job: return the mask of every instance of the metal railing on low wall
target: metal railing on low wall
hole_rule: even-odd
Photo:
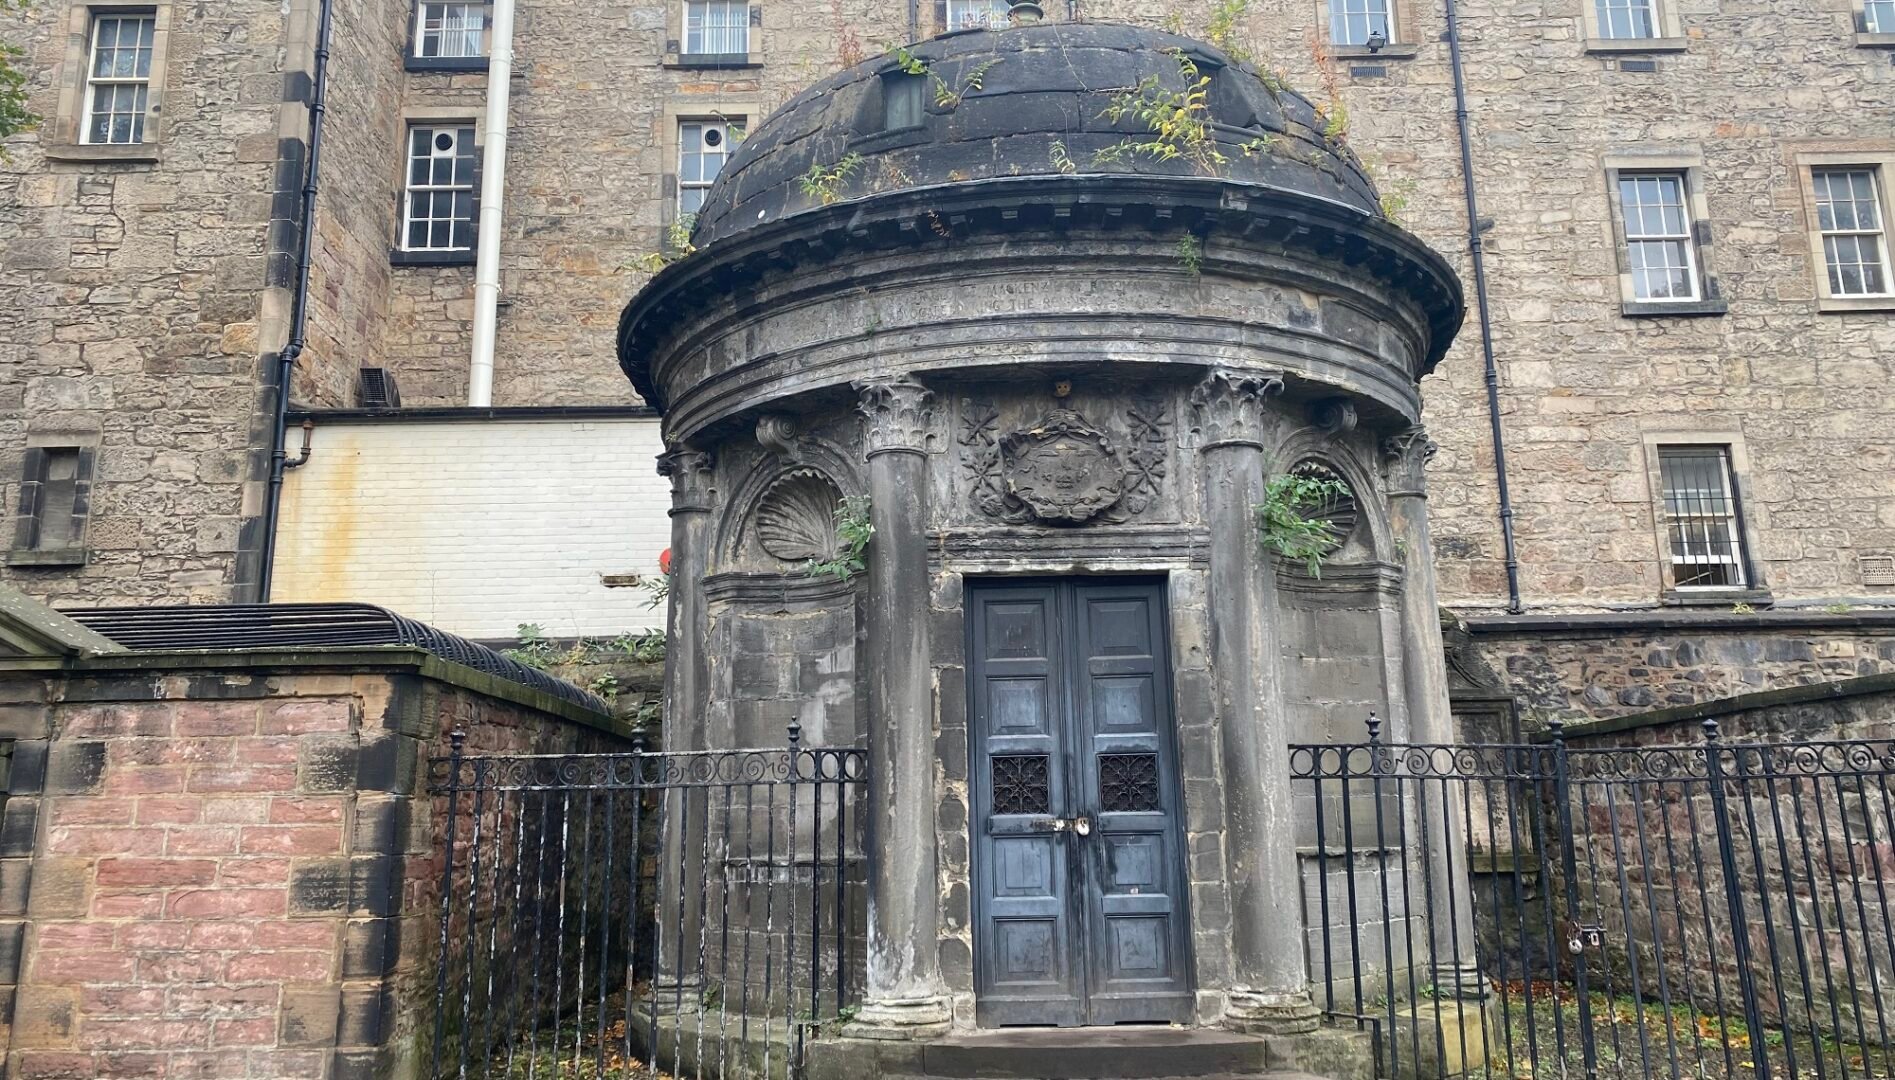
[[[702,752],[494,758],[455,753],[430,762],[440,851],[438,952],[429,1073],[436,1078],[622,1077],[660,1071],[676,1076],[797,1077],[810,1031],[847,1017],[860,984],[866,919],[861,804],[867,757],[861,749],[803,747],[794,728],[784,747]]]
[[[1895,742],[1725,743],[1711,722],[1693,746],[1570,747],[1556,725],[1549,742],[1526,745],[1311,745],[1292,748],[1294,782],[1315,830],[1305,840],[1310,965],[1327,1010],[1373,1022],[1384,1076],[1861,1077],[1895,1075],[1895,923],[1889,899],[1895,888]]]

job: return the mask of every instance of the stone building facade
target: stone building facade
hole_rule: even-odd
[[[1438,570],[1444,601],[1479,618],[1505,611],[1510,594],[1482,347],[1491,344],[1522,607],[1536,613],[1651,610],[1686,603],[1859,611],[1895,595],[1895,428],[1880,397],[1895,344],[1890,297],[1831,297],[1817,205],[1818,169],[1867,173],[1882,222],[1888,220],[1892,39],[1862,0],[1742,5],[1656,0],[1649,38],[1613,37],[1585,0],[1532,4],[1479,0],[1457,4],[1489,329],[1463,334],[1428,386]],[[250,598],[257,592],[277,359],[290,335],[319,0],[201,6],[41,1],[0,25],[0,38],[23,45],[40,131],[10,140],[0,170],[0,464],[7,581],[60,603]],[[516,31],[493,402],[503,408],[637,406],[611,361],[613,313],[644,279],[640,257],[663,250],[679,211],[690,132],[752,127],[805,85],[886,45],[932,37],[979,5],[857,0],[744,8],[741,53],[695,53],[684,1],[598,8],[521,0]],[[405,163],[415,127],[484,143],[485,62],[418,55],[453,51],[414,0],[332,0],[322,174],[314,219],[307,336],[290,396],[312,411],[356,405],[359,368],[392,373],[407,407],[465,403],[474,271],[470,253],[401,253]],[[1445,7],[1391,0],[1383,47],[1346,45],[1320,0],[1145,4],[1087,0],[1049,6],[1048,19],[1172,24],[1231,44],[1319,101],[1408,225],[1473,284]],[[1743,539],[1715,561],[1728,587],[1680,591],[1665,520],[1661,448],[1698,446],[1729,467],[1715,527]],[[87,143],[88,70],[101,19],[150,18],[146,125],[136,145]],[[1625,230],[1625,179],[1674,178],[1635,197],[1674,201],[1691,220],[1670,254],[1690,264],[1694,302],[1641,301]],[[364,498],[397,498],[411,476],[362,479]],[[630,550],[586,572],[625,575],[648,558]],[[504,626],[538,618],[531,605],[480,616]],[[50,528],[39,517],[42,493],[60,505]]]

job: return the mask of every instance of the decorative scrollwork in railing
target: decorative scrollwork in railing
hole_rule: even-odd
[[[790,747],[781,748],[655,753],[435,757],[429,760],[430,790],[438,794],[454,791],[539,791],[678,788],[806,783],[857,784],[866,781],[866,751],[858,748]]]
[[[1303,744],[1290,746],[1291,776],[1297,780],[1374,780],[1404,781],[1425,780],[1524,780],[1549,778],[1553,775],[1550,748],[1523,744],[1396,744],[1372,742],[1347,744]]]

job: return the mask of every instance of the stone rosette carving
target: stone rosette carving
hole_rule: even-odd
[[[833,558],[837,545],[835,513],[842,496],[835,483],[815,469],[803,468],[790,471],[771,482],[757,502],[755,525],[758,544],[770,555],[789,564]]]
[[[1263,447],[1266,443],[1266,401],[1283,393],[1285,382],[1279,374],[1218,369],[1206,376],[1193,391],[1194,427],[1202,450],[1235,443]]]
[[[1381,447],[1385,472],[1391,495],[1424,495],[1426,486],[1425,473],[1426,463],[1437,453],[1438,445],[1428,438],[1425,428],[1420,425],[1414,425],[1383,438]]]
[[[855,383],[854,388],[859,395],[858,410],[866,421],[865,448],[867,456],[896,451],[923,453],[927,452],[927,440],[934,427],[933,393],[910,377],[903,376],[865,380]]]
[[[1076,525],[1095,520],[1117,524],[1146,509],[1158,498],[1167,469],[1168,419],[1162,403],[1138,402],[1127,408],[1125,425],[1130,434],[1129,445],[1121,447],[1108,433],[1071,408],[1053,408],[1025,427],[1002,433],[997,410],[991,403],[964,401],[961,442],[964,449],[963,468],[971,482],[973,505],[986,515],[1011,524],[1035,523]]]
[[[710,452],[681,447],[673,447],[658,457],[658,473],[671,481],[673,511],[709,511],[714,503],[713,484],[714,457]]]

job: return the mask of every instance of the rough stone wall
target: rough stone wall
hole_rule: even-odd
[[[1648,709],[1697,704],[1737,695],[1895,671],[1895,625],[1859,620],[1868,625],[1851,625],[1845,618],[1827,622],[1806,619],[1804,625],[1642,629],[1620,625],[1580,631],[1482,630],[1473,637],[1477,648],[1502,677],[1508,691],[1517,696],[1523,726],[1532,731],[1554,718],[1571,722],[1629,716]]]
[[[425,803],[414,800],[438,732],[461,726],[473,746],[532,750],[596,748],[611,744],[605,733],[472,690],[394,671],[351,674],[345,665],[327,669],[125,670],[0,679],[0,724],[11,743],[0,924],[14,966],[0,975],[12,1025],[1,1036],[11,1077],[189,1075],[203,1077],[367,1076],[405,1057],[432,973],[428,925],[437,908],[404,904],[405,897],[425,897],[439,865]]]

